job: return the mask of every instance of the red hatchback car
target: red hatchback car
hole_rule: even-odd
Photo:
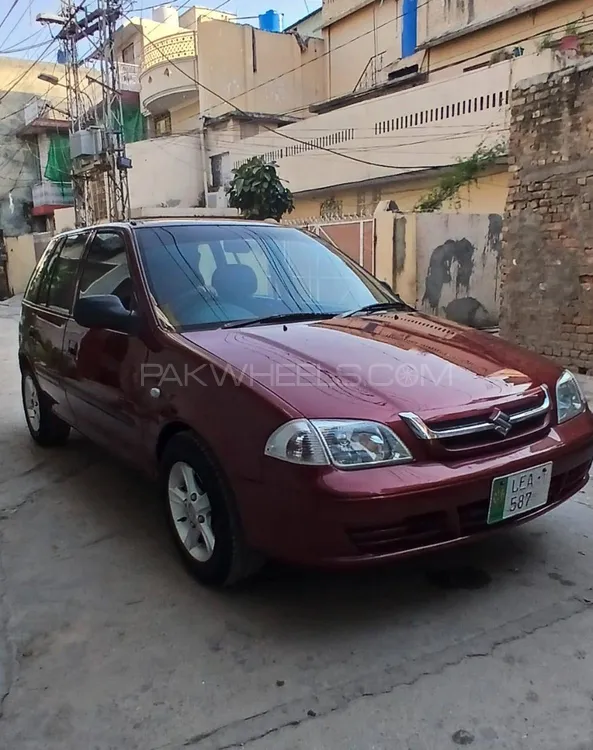
[[[197,221],[114,224],[70,232],[52,239],[29,283],[22,309],[19,355],[25,416],[33,439],[46,446],[64,443],[72,427],[159,479],[164,505],[176,544],[189,567],[204,583],[227,584],[247,575],[267,556],[313,566],[361,566],[464,542],[539,516],[571,497],[586,483],[593,458],[593,418],[575,377],[557,366],[490,335],[420,314],[337,249],[300,230],[264,223]]]

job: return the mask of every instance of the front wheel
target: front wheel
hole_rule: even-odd
[[[40,389],[36,380],[31,372],[25,371],[22,375],[22,398],[26,422],[30,433],[35,442],[44,447],[51,447],[64,444],[70,435],[70,426],[57,417],[51,410],[47,397]]]
[[[207,585],[219,586],[230,585],[254,573],[261,565],[261,558],[248,548],[244,541],[237,512],[229,489],[216,465],[195,435],[187,432],[174,436],[165,448],[161,464],[161,480],[165,509],[174,540],[184,562],[194,576],[201,582]]]

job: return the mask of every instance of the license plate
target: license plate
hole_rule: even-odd
[[[520,472],[497,478],[493,481],[491,493],[488,520],[488,524],[495,524],[507,519],[525,514],[543,506],[547,503],[549,494],[553,468],[553,463],[548,463]]]

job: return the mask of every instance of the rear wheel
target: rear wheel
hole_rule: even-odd
[[[176,545],[186,566],[199,581],[207,585],[219,586],[230,585],[254,573],[261,566],[261,558],[249,549],[244,541],[238,516],[231,493],[215,463],[194,434],[187,432],[173,436],[165,448],[161,464],[162,493],[169,525]]]
[[[38,444],[44,447],[50,447],[64,444],[70,435],[70,426],[53,414],[47,397],[40,389],[36,380],[30,370],[22,373],[22,398],[26,422],[31,435]]]

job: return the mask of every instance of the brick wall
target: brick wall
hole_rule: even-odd
[[[501,332],[504,337],[554,359],[582,374],[593,374],[593,62],[588,60],[576,67],[547,76],[521,82],[513,92],[510,143],[511,180],[503,233]]]

